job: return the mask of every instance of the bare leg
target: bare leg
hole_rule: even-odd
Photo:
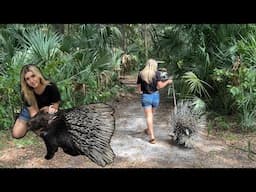
[[[25,136],[27,131],[27,124],[25,123],[28,123],[24,120],[18,118],[15,123],[13,127],[12,134],[13,137],[17,139],[21,138]]]
[[[147,126],[149,137],[150,135],[150,140],[155,139],[153,127],[153,115],[154,109],[150,108],[146,108],[145,110],[144,108],[144,111],[146,119]]]

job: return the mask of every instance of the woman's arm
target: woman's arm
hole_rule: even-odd
[[[56,102],[51,104],[52,105],[46,106],[41,108],[40,110],[44,110],[42,111],[52,114],[57,112],[59,108],[60,102],[60,101]]]
[[[137,89],[139,94],[142,94],[141,88],[141,84],[137,84]]]
[[[172,83],[173,81],[170,79],[166,81],[158,81],[157,84],[157,89],[159,89],[163,88],[167,85]]]
[[[52,103],[52,105],[50,105],[48,109],[48,113],[56,113],[58,111],[59,107],[60,101],[58,102]]]
[[[38,112],[39,110],[34,106],[29,106],[31,107],[27,107],[29,111],[30,115],[30,117],[31,117],[35,116]]]
[[[50,85],[46,87],[47,89],[47,93],[50,97],[49,98],[49,106],[42,107],[44,108],[41,109],[45,111],[43,112],[47,112],[51,114],[56,113],[58,111],[60,103],[61,103],[61,98],[60,93],[57,86],[55,85],[57,84],[51,83]]]
[[[52,109],[53,108],[57,110],[58,110],[60,104],[60,100],[59,102],[52,103],[51,107],[52,105]]]

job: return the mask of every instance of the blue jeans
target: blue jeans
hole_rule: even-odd
[[[141,102],[142,106],[144,109],[147,108],[157,108],[159,106],[160,100],[160,95],[158,91],[155,92],[150,94],[142,94],[141,97]]]
[[[27,122],[30,120],[30,115],[27,107],[23,107],[19,115],[19,119],[21,119]]]

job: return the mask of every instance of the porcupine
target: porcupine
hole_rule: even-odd
[[[65,153],[73,156],[82,155],[87,156],[90,160],[99,165],[104,167],[104,166],[113,162],[115,155],[110,145],[111,138],[115,128],[114,115],[113,117],[114,110],[111,106],[101,103],[96,104],[91,104],[70,109],[60,110],[56,114],[51,114],[41,111],[28,121],[28,130],[33,131],[43,139],[47,149],[47,153],[44,157],[48,160],[52,158],[60,146]]]
[[[204,129],[206,124],[206,118],[204,114],[200,111],[195,110],[194,105],[192,101],[182,101],[177,104],[177,108],[173,110],[171,117],[170,124],[170,129],[169,136],[171,136],[173,140],[176,144],[181,145],[187,148],[193,148],[194,145],[199,135],[200,130]]]

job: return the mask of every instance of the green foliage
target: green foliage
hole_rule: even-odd
[[[32,146],[38,146],[42,144],[40,139],[34,133],[30,132],[28,132],[24,138],[20,139],[16,139],[12,138],[10,130],[0,130],[0,150],[4,148],[5,148],[10,145],[10,143],[14,144],[16,147],[21,148],[28,146],[34,145]]]
[[[233,74],[230,70],[229,68],[225,68],[219,69],[215,68],[213,71],[213,73],[211,76],[213,83],[212,83],[214,87],[215,93],[212,98],[211,107],[213,109],[218,112],[222,113],[224,115],[229,115],[233,113],[233,111],[237,111],[235,109],[235,102],[231,94],[227,88],[227,86],[231,81],[232,77],[233,79]]]
[[[9,66],[6,71],[6,75],[0,76],[0,126],[1,127],[5,129],[10,128],[13,122],[15,117],[15,113],[19,112],[21,104],[20,93],[20,88],[18,83],[20,79],[19,74],[19,72],[22,66],[20,65],[20,61],[19,59],[23,60],[25,58],[21,57],[18,57],[14,56]]]
[[[193,100],[192,104],[193,108],[193,112],[196,114],[202,115],[203,114],[206,112],[206,103],[201,99],[197,97],[196,96]]]
[[[28,32],[24,32],[23,36],[21,36],[21,40],[25,42],[24,43],[23,45],[25,49],[31,50],[33,54],[35,63],[41,63],[43,64],[52,60],[56,57],[60,47],[60,43],[63,37],[56,33],[53,33],[47,29],[43,31],[40,27],[39,29],[31,29],[26,31]]]
[[[13,140],[14,143],[16,147],[21,148],[32,145],[36,145],[34,144],[39,142],[33,138],[28,138],[26,135],[26,139]]]
[[[26,137],[21,139],[15,139],[11,138],[10,140],[14,142],[12,143],[14,143],[16,147],[21,148],[28,146],[38,146],[42,143],[40,143],[41,139],[32,132],[28,132],[26,135]]]
[[[256,116],[256,108],[252,111],[245,108],[244,107],[242,114],[241,112],[239,116],[240,118],[240,124],[243,131],[256,131],[256,122],[255,124]]]
[[[244,65],[241,65],[237,71],[232,71],[229,69],[215,69],[214,72],[214,77],[217,82],[225,84],[225,88],[229,91],[226,95],[226,99],[229,94],[234,103],[232,107],[236,106],[236,111],[240,113],[239,114],[241,124],[241,128],[245,130],[246,129],[255,129],[255,125],[254,123],[255,119],[256,91],[256,72],[254,68],[248,68]]]
[[[87,27],[86,32],[84,30],[76,32],[74,38],[72,38],[73,42],[70,46],[65,48],[67,52],[62,52],[60,48],[65,49],[61,44],[62,37],[58,34],[52,32],[48,26],[39,26],[29,26],[26,28],[20,28],[19,34],[16,36],[20,46],[19,49],[15,49],[14,55],[11,60],[5,66],[4,73],[0,73],[0,125],[1,129],[10,128],[14,120],[15,114],[19,112],[21,106],[19,82],[19,75],[21,67],[25,64],[30,63],[37,63],[45,75],[57,84],[60,90],[62,99],[62,108],[69,108],[94,102],[102,102],[113,98],[113,95],[116,94],[118,87],[114,86],[117,79],[117,75],[115,71],[116,66],[120,64],[120,56],[122,51],[118,49],[113,49],[108,47],[114,46],[115,35],[119,35],[117,28],[104,26],[98,28],[91,25]],[[74,91],[74,83],[80,83],[86,85],[86,95],[81,94],[81,92]],[[86,37],[86,43],[82,46],[79,37]],[[80,35],[89,31],[89,36]],[[100,41],[103,40],[102,47],[98,47]],[[103,33],[97,33],[97,30],[102,30]],[[79,48],[79,46],[84,47],[84,49]],[[110,41],[112,45],[109,46]]]
[[[249,129],[255,129],[255,124],[256,116],[255,112],[256,108],[255,109],[256,103],[256,70],[253,68],[247,68],[243,66],[239,69],[238,74],[239,80],[240,80],[238,85],[226,85],[229,90],[237,105],[237,109],[238,109],[240,113],[241,123],[242,128]]]
[[[217,129],[218,128],[223,130],[227,130],[231,127],[230,126],[228,122],[225,117],[221,116],[219,116],[214,119]]]
[[[61,51],[70,53],[71,52],[76,48],[77,48],[76,42],[73,34],[71,35],[67,35],[63,37],[63,41],[62,41],[60,49]]]
[[[248,67],[252,66],[256,64],[256,42],[255,33],[256,31],[252,31],[254,32],[249,32],[247,36],[241,37],[241,41],[240,39],[237,43],[237,51],[242,55],[243,63]]]
[[[208,85],[206,86],[211,87],[207,82],[203,82],[205,81],[199,79],[194,73],[190,71],[191,72],[186,72],[183,76],[182,78],[184,79],[187,84],[188,82],[189,88],[188,92],[193,93],[200,96],[201,98],[203,95],[203,94],[208,97],[210,97],[210,96],[204,86],[204,85]]]
[[[225,68],[219,69],[215,68],[214,71],[212,78],[219,83],[228,83],[230,79],[233,75],[233,74],[230,70]]]
[[[255,70],[256,56],[255,24],[229,24],[187,24],[183,25],[165,24],[88,24],[84,25],[74,24],[66,25],[63,36],[52,31],[51,25],[43,24],[19,24],[2,25],[0,32],[0,126],[6,128],[11,126],[15,114],[19,109],[21,104],[19,91],[19,73],[22,66],[28,63],[37,63],[41,68],[47,77],[56,82],[61,92],[63,102],[61,107],[67,108],[92,102],[106,101],[115,95],[119,90],[117,70],[120,66],[121,53],[131,54],[136,60],[135,70],[139,70],[150,56],[158,60],[165,61],[164,66],[174,78],[177,98],[188,98],[199,97],[195,105],[199,106],[204,102],[209,108],[224,114],[238,114],[240,118],[242,127],[246,129],[253,129],[253,119],[255,118],[256,84]],[[73,86],[78,83],[86,86],[86,94],[75,91]],[[241,59],[241,64],[237,70],[231,70],[238,55]]]

